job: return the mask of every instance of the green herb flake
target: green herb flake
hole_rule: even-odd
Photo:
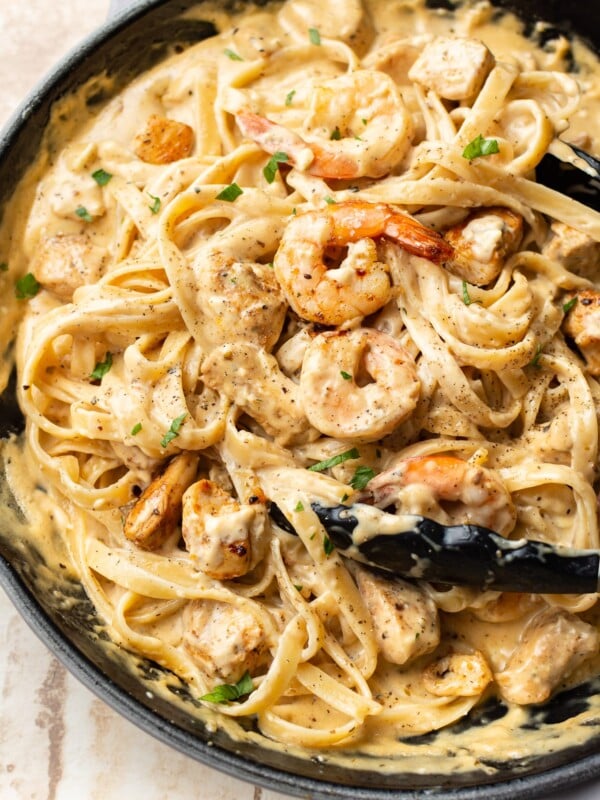
[[[341,373],[341,377],[345,380],[350,380],[352,379],[352,375],[349,373],[343,370],[341,370],[340,375]]]
[[[229,48],[225,48],[223,52],[230,60],[241,62],[245,60],[237,53],[231,49]]]
[[[341,140],[342,136],[340,130],[338,126],[336,126],[334,130],[332,132],[330,136],[331,141],[332,140]]]
[[[295,584],[294,583],[294,587],[298,592],[302,592],[303,589],[303,585]]]
[[[359,466],[356,470],[354,475],[350,481],[352,488],[356,490],[361,490],[365,488],[369,482],[376,474],[374,470],[367,466]]]
[[[308,28],[308,34],[311,44],[318,46],[321,45],[321,38],[319,30],[315,28]]]
[[[91,176],[100,187],[106,186],[110,181],[113,175],[101,168],[93,172]]]
[[[236,200],[239,196],[243,194],[243,190],[239,186],[238,184],[234,182],[228,186],[223,189],[216,197],[217,200],[223,200],[228,202],[232,202]]]
[[[0,272],[7,272],[9,268],[9,266],[7,262],[1,262],[0,265]]]
[[[542,345],[538,344],[534,355],[530,363],[531,366],[538,368],[540,367],[540,360],[542,353]]]
[[[154,214],[158,214],[161,208],[161,199],[158,197],[148,193],[149,197],[154,201],[149,207],[153,215]]]
[[[473,302],[470,296],[467,282],[464,279],[462,282],[462,298],[465,305],[468,306]]]
[[[246,671],[240,680],[235,684],[222,684],[217,686],[210,692],[200,697],[201,700],[219,704],[233,702],[239,700],[248,695],[254,690],[253,680],[248,671]]]
[[[135,436],[142,430],[142,424],[143,423],[139,422],[135,424],[131,430],[130,435]]]
[[[296,506],[295,509],[296,512],[300,512],[304,511],[304,507],[301,501],[299,501]]]
[[[329,205],[336,204],[336,200],[330,196],[328,195],[324,197],[324,201]]]
[[[100,381],[107,374],[111,368],[113,363],[113,358],[111,353],[107,351],[104,361],[96,363],[95,367],[90,376],[90,380],[96,380]]]
[[[87,209],[83,206],[79,206],[75,211],[75,213],[79,218],[88,223],[91,223],[93,220],[93,218]]]
[[[285,101],[285,105],[289,107],[290,106],[292,105],[293,99],[296,93],[296,89],[292,89],[286,96]]]
[[[500,151],[497,139],[485,138],[480,134],[468,144],[463,151],[462,155],[465,159],[472,160],[479,157],[484,157],[501,152]]]
[[[329,537],[325,534],[323,541],[323,548],[325,553],[328,558],[335,549],[333,544]]]
[[[28,273],[16,281],[15,288],[15,294],[18,299],[26,299],[34,297],[40,289],[41,285],[32,273]]]
[[[263,174],[267,183],[272,184],[278,171],[278,166],[280,163],[284,163],[288,161],[288,156],[285,152],[277,151],[271,157],[269,161],[263,170]]]
[[[317,463],[307,468],[310,471],[320,472],[336,466],[348,460],[358,459],[357,458],[361,457],[357,448],[352,448],[352,449]]]
[[[570,300],[563,304],[563,311],[566,315],[567,314],[571,311],[576,304],[578,299],[577,296],[573,296]]]
[[[171,441],[176,438],[179,434],[180,429],[187,415],[188,414],[184,413],[173,420],[168,431],[166,432],[161,441],[161,447],[166,448]]]

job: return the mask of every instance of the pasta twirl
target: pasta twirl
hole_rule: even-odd
[[[42,504],[59,518],[74,569],[116,642],[179,675],[200,703],[216,705],[225,717],[253,716],[265,736],[304,748],[364,747],[374,738],[418,735],[450,725],[494,693],[515,706],[544,702],[558,689],[595,669],[599,647],[594,595],[526,596],[384,579],[336,554],[310,505],[315,497],[338,504],[359,500],[456,523],[474,521],[515,539],[521,536],[577,547],[599,547],[596,496],[600,391],[597,368],[600,214],[535,181],[535,168],[548,151],[565,154],[558,137],[600,151],[600,130],[583,131],[598,103],[591,86],[599,64],[581,44],[573,45],[580,70],[572,75],[564,39],[537,50],[509,16],[499,26],[486,2],[439,14],[418,3],[351,2],[340,20],[338,3],[290,0],[261,9],[250,6],[234,22],[213,11],[221,33],[145,73],[89,121],[25,181],[14,207],[29,209],[19,227],[9,213],[0,235],[1,280],[18,287],[0,324],[5,341],[20,317],[16,349],[21,404],[28,421],[21,454],[10,444],[9,478],[15,483],[24,462],[34,469]],[[278,528],[268,515],[269,502],[276,502],[298,532],[297,538]]]

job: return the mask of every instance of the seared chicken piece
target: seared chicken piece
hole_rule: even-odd
[[[569,612],[556,608],[547,608],[533,617],[524,630],[518,645],[512,654],[504,670],[495,676],[503,697],[510,702],[521,704],[541,703],[547,700],[563,679],[568,676],[587,658],[598,651],[599,637],[597,630]]]
[[[478,210],[469,216],[466,221],[447,230],[443,237],[454,247],[454,255],[451,261],[446,262],[445,266],[453,273],[473,285],[485,286],[495,279],[502,269],[505,259],[516,251],[521,242],[523,233],[523,221],[521,216],[505,208],[491,207]]]
[[[403,664],[435,649],[440,639],[439,619],[436,606],[432,599],[419,587],[399,579],[380,578],[366,569],[358,567],[355,571],[355,576],[360,593],[371,616],[380,651],[384,658],[391,663]]]
[[[189,486],[183,497],[182,534],[187,548],[200,571],[215,579],[228,580],[244,575],[256,566],[265,554],[270,526],[265,496],[258,492],[251,502],[242,504],[211,480],[202,479]]]
[[[561,222],[555,221],[551,225],[551,235],[542,248],[542,253],[549,258],[558,261],[568,270],[588,279],[597,279],[600,273],[600,243],[589,236]]]
[[[491,670],[481,652],[477,650],[473,653],[451,653],[431,663],[425,670],[423,674],[424,687],[431,693],[437,696],[446,696],[467,697],[481,694],[493,678]]]
[[[278,443],[285,445],[296,442],[310,427],[301,405],[298,386],[282,373],[275,358],[256,345],[249,342],[237,342],[216,347],[202,364],[202,380],[210,387],[223,393],[259,423],[269,435],[273,436]]]
[[[268,652],[268,647],[265,633],[258,620],[248,611],[220,601],[200,600],[188,604],[184,612],[184,623],[185,629],[183,641],[185,647],[195,661],[208,677],[216,681],[234,684],[248,671],[252,674],[264,662]]]
[[[101,277],[106,256],[102,249],[93,245],[87,235],[70,234],[53,236],[42,240],[31,263],[31,271],[42,286],[56,295],[63,301],[71,301],[74,290],[83,285],[94,283]]]
[[[194,142],[194,131],[189,125],[167,118],[152,114],[147,121],[145,129],[139,133],[135,139],[134,148],[136,155],[143,161],[154,164],[167,164],[191,155]]]
[[[440,36],[427,45],[409,71],[409,79],[434,91],[443,98],[456,101],[468,100],[477,94],[495,63],[494,57],[488,48],[481,42],[475,39],[446,37]]]
[[[593,375],[600,375],[600,292],[593,289],[580,290],[575,296],[576,302],[567,314],[563,323],[562,328],[565,334],[573,339],[585,359],[588,371]]]
[[[155,550],[162,546],[166,540],[174,531],[181,518],[182,498],[185,491],[195,479],[197,470],[198,458],[195,454],[184,453],[173,458],[164,471],[154,479],[144,491],[127,515],[124,524],[124,532],[126,537],[141,548],[148,550]]]

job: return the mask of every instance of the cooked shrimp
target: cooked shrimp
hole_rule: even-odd
[[[402,159],[410,144],[412,133],[412,122],[395,82],[383,72],[359,70],[337,77],[320,85],[314,90],[310,112],[307,117],[302,135],[247,110],[237,114],[236,121],[243,135],[253,140],[268,153],[284,152],[292,165],[313,175],[326,178],[352,179],[360,177],[381,177],[389,173]]]
[[[532,618],[526,627],[517,646],[503,671],[497,673],[495,677],[504,698],[510,702],[520,704],[543,703],[564,678],[571,674],[585,659],[598,652],[599,637],[596,629],[573,614],[558,608],[546,608]]]
[[[145,127],[138,135],[135,140],[135,153],[143,161],[154,164],[167,164],[189,156],[193,150],[194,136],[193,129],[188,125],[172,119],[162,117],[155,114],[149,117]]]
[[[440,630],[438,612],[434,602],[423,589],[400,579],[382,578],[363,568],[355,568],[355,576],[360,593],[371,616],[374,631],[381,654],[388,662],[396,664],[404,664],[436,648],[440,640]]]
[[[183,497],[182,535],[188,550],[200,570],[207,575],[218,580],[228,580],[244,575],[256,566],[266,551],[269,524],[265,498],[260,491],[252,498],[253,502],[242,504],[211,480],[202,479],[189,486]]]
[[[216,682],[236,683],[246,671],[253,673],[264,662],[268,652],[267,636],[259,621],[250,612],[223,602],[207,600],[188,603],[184,612],[184,632],[183,641],[185,648],[208,677]]]
[[[420,386],[412,356],[393,337],[374,329],[361,328],[350,331],[333,331],[320,334],[309,345],[304,357],[300,380],[300,392],[304,412],[313,426],[324,434],[338,438],[366,442],[375,440],[389,433],[413,412],[419,396]]]
[[[140,547],[147,550],[154,550],[160,547],[172,533],[180,519],[182,498],[185,491],[195,478],[199,458],[193,453],[182,453],[171,460],[165,470],[150,483],[129,512],[124,523],[124,532],[126,537]]]
[[[436,454],[401,460],[395,465],[371,480],[361,498],[383,507],[398,502],[404,512],[422,514],[446,523],[482,525],[504,535],[508,535],[516,523],[516,511],[510,495],[499,476],[494,470],[471,464],[460,458],[445,454]],[[413,491],[406,492],[406,487],[413,487]]]
[[[472,653],[451,653],[433,662],[424,670],[423,681],[425,688],[431,693],[437,696],[467,697],[481,694],[493,678],[492,672],[483,655],[479,650]]]
[[[565,317],[562,327],[565,334],[572,338],[586,361],[587,369],[589,373],[596,376],[600,375],[600,292],[595,289],[585,289],[572,296],[576,301]]]
[[[289,303],[300,317],[323,324],[339,325],[351,319],[373,313],[386,304],[390,298],[391,288],[388,265],[378,260],[374,238],[385,237],[413,254],[437,262],[450,258],[453,252],[452,248],[440,235],[390,205],[358,201],[347,201],[293,217],[287,226],[274,260],[275,274]],[[327,248],[338,248],[348,246],[348,254],[336,268],[329,268],[326,262]]]

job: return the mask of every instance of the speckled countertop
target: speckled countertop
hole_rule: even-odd
[[[195,800],[284,800],[284,795],[254,787],[228,777],[184,757],[134,727],[78,683],[42,645],[19,616],[6,595],[0,589],[0,800]],[[22,0],[0,0],[0,127],[19,102],[44,73],[65,52],[103,21],[109,10],[110,0]],[[560,793],[560,800],[599,800],[600,783],[576,791]]]

